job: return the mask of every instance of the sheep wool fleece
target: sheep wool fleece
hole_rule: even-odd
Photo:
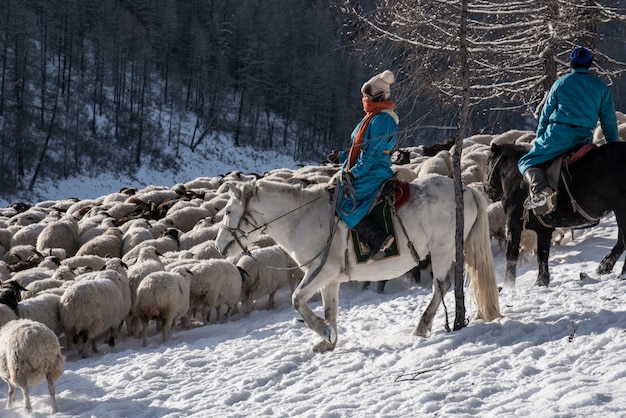
[[[355,176],[352,183],[353,191],[346,191],[347,184],[341,183],[338,190],[339,196],[336,212],[340,217],[350,228],[354,228],[369,211],[374,203],[381,184],[393,176],[391,156],[396,144],[396,134],[398,126],[398,118],[393,110],[387,109],[372,117],[365,132],[362,145],[355,164],[348,169]],[[343,164],[343,172],[347,171],[349,162],[349,153],[345,151],[339,154],[339,159]],[[363,122],[362,120],[355,128],[351,135],[353,142]]]
[[[523,174],[529,167],[535,166],[551,160],[566,152],[575,146],[581,144],[590,143],[599,117],[604,135],[607,142],[615,142],[619,140],[615,110],[612,96],[607,86],[601,80],[589,73],[587,68],[575,68],[569,73],[559,79],[553,84],[541,113],[534,143],[529,152],[521,158],[518,164],[519,171]]]

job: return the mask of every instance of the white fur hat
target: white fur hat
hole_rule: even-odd
[[[386,70],[381,73],[376,75],[363,84],[361,90],[362,94],[370,100],[374,101],[389,100],[391,96],[390,90],[390,86],[395,80],[394,74],[390,70]]]

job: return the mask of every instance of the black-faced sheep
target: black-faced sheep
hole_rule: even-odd
[[[51,399],[52,412],[57,414],[58,410],[55,395],[55,389],[54,382],[62,376],[65,359],[61,352],[61,348],[57,336],[47,327],[40,323],[26,319],[18,319],[8,323],[0,329],[0,376],[9,386],[7,407],[11,408],[15,400],[17,386],[21,388],[27,410],[31,413],[32,409],[29,394],[29,387],[37,385],[46,378]]]
[[[18,308],[18,304],[21,300],[21,291],[27,291],[24,287],[20,285],[20,283],[14,279],[12,279],[2,283],[0,286],[0,304],[5,305],[12,309],[16,315],[19,315]]]
[[[190,297],[191,273],[184,266],[168,273],[164,271],[150,273],[142,280],[138,287],[133,313],[143,325],[142,334],[143,346],[147,346],[148,342],[147,336],[149,321],[154,319],[161,323],[162,342],[167,340],[171,329],[179,320],[183,320],[183,326],[187,326],[187,314],[189,310]]]

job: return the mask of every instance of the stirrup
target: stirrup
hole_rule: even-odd
[[[544,206],[546,204],[547,200],[551,193],[550,189],[545,189],[540,192],[536,194],[531,193],[529,197],[525,200],[524,205],[525,209],[533,209]]]
[[[371,255],[369,259],[367,261],[368,264],[377,261],[381,260],[386,257],[385,256],[385,252],[391,247],[395,240],[394,236],[390,235],[389,234],[377,252]]]

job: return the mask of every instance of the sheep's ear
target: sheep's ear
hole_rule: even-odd
[[[496,143],[492,143],[491,146],[491,152],[493,153],[497,152],[498,148],[498,145]]]

